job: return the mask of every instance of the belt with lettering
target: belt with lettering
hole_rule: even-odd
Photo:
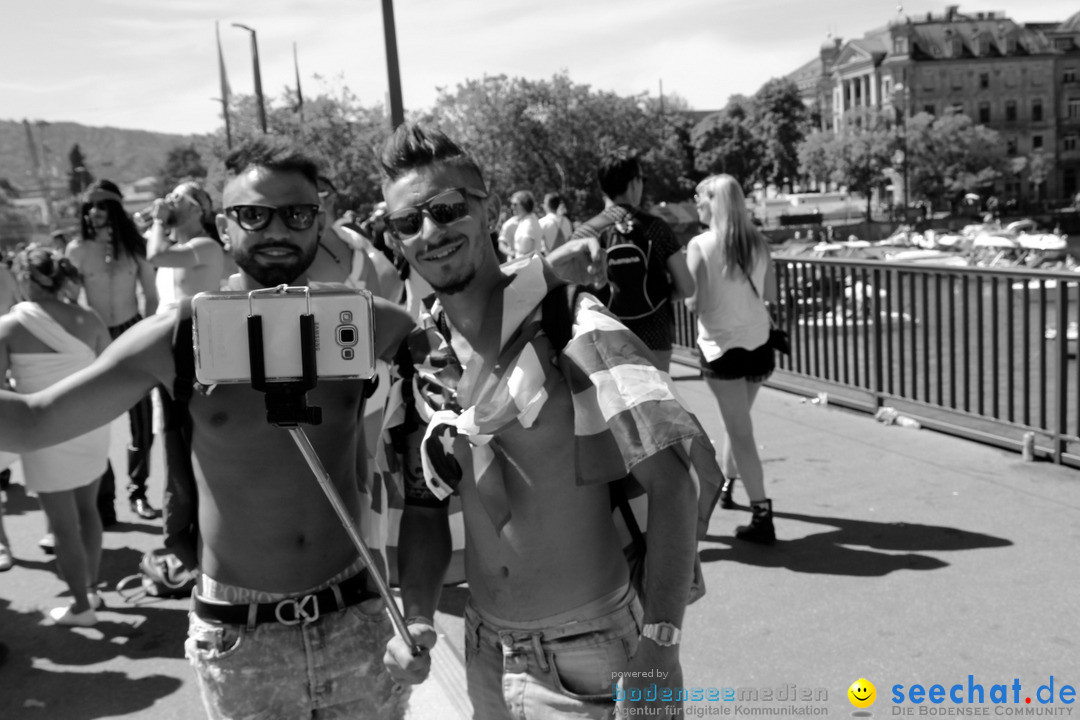
[[[380,596],[367,588],[367,571],[362,571],[353,577],[315,592],[274,602],[238,604],[218,604],[205,601],[195,596],[193,600],[193,610],[198,617],[211,622],[240,625],[275,622],[286,625],[307,624],[318,620],[322,614],[335,612]]]

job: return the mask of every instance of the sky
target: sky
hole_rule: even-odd
[[[239,22],[256,30],[264,96],[280,99],[286,87],[295,87],[293,48],[295,42],[304,96],[335,94],[347,86],[365,106],[387,103],[387,73],[381,0],[12,0],[3,3],[4,39],[0,46],[0,119],[58,121],[186,134],[212,132],[222,126],[214,23],[218,22],[228,79],[234,93],[254,94],[250,33],[231,25]],[[623,94],[678,94],[697,110],[721,109],[732,94],[751,95],[770,78],[784,76],[815,57],[828,36],[853,39],[898,17],[897,0],[670,0],[655,2],[636,0],[396,0],[394,10],[403,99],[407,111],[432,107],[440,90],[491,74],[542,80],[565,71],[573,82]],[[1020,22],[1061,22],[1080,9],[1075,0],[969,0],[959,3],[961,13],[999,11]],[[928,0],[906,0],[903,15],[941,14],[947,3]]]

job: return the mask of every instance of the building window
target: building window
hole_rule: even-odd
[[[1017,102],[1014,100],[1007,100],[1005,107],[1005,118],[1006,122],[1015,122],[1017,119]]]
[[[1032,135],[1032,150],[1038,150],[1043,148],[1043,135]]]
[[[964,114],[964,107],[963,103],[954,103],[948,107],[946,111],[947,113],[958,114]]]
[[[907,45],[907,38],[903,37],[897,37],[894,41],[894,46],[893,50],[895,54],[904,55],[902,54],[907,54],[908,50]]]
[[[1070,67],[1063,70],[1062,82],[1066,84],[1072,83],[1076,83],[1077,71],[1075,67]]]
[[[1066,151],[1075,151],[1077,148],[1077,135],[1071,134],[1064,136],[1063,141],[1063,149]]]
[[[1080,99],[1069,99],[1067,103],[1067,117],[1071,120],[1080,120]]]
[[[1016,139],[1011,138],[1007,140],[1007,156],[1015,156],[1017,153],[1017,143]]]
[[[930,115],[936,115],[935,104],[925,104],[922,111]]]
[[[980,89],[988,89],[990,84],[990,76],[988,72],[980,72],[979,75],[979,85]]]
[[[1006,39],[1006,54],[1012,54],[1016,53],[1017,49],[1017,40],[1011,37]]]
[[[963,89],[964,85],[963,80],[963,75],[962,71],[953,71],[951,79],[952,88],[955,90],[959,90]]]
[[[990,103],[984,101],[979,103],[978,112],[978,121],[983,124],[986,124],[990,122],[991,116]]]
[[[1033,122],[1043,122],[1043,107],[1041,99],[1034,99],[1032,103],[1032,108],[1031,117]]]

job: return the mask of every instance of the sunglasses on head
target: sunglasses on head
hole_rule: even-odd
[[[446,225],[462,219],[469,215],[468,196],[483,198],[488,196],[486,192],[468,188],[456,188],[442,192],[419,204],[403,208],[386,215],[385,220],[389,232],[399,240],[407,240],[419,234],[423,226],[423,216],[425,212],[437,224]]]
[[[276,213],[288,229],[295,231],[303,231],[311,228],[315,221],[319,210],[319,204],[297,204],[284,206],[246,205],[236,205],[225,208],[226,215],[233,218],[242,229],[251,232],[261,231],[269,225]]]

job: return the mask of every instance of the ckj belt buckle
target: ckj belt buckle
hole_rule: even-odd
[[[275,616],[278,622],[285,625],[307,624],[316,621],[320,617],[318,599],[313,593],[298,599],[289,598],[281,601],[275,606]],[[291,609],[291,617],[285,616],[284,611]]]

